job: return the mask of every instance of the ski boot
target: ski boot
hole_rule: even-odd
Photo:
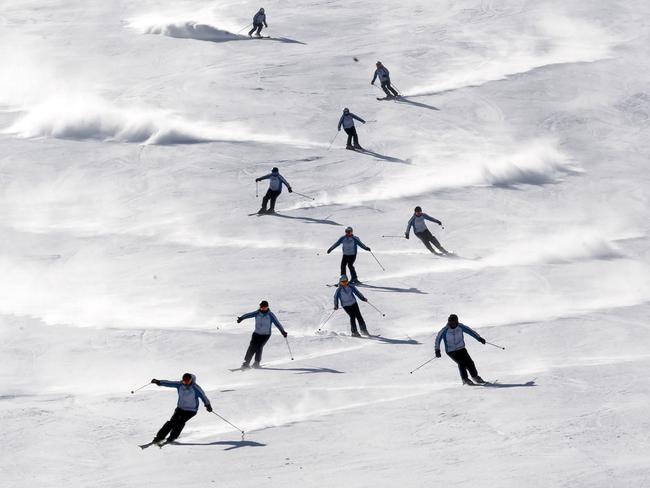
[[[477,376],[472,377],[472,379],[475,383],[480,384],[485,384],[486,382],[481,377],[477,375]]]
[[[250,369],[250,367],[249,362],[245,361],[244,361],[241,366],[240,368],[243,369]]]
[[[352,331],[351,336],[357,338],[361,338],[362,336],[358,333],[360,332],[354,331]]]
[[[263,367],[259,364],[261,363],[257,361],[255,361],[252,366],[252,368],[256,369],[260,369]]]
[[[263,207],[259,209],[257,213],[258,215],[262,215],[266,213],[267,212],[266,208]]]
[[[463,385],[471,386],[475,386],[475,382],[474,384],[469,378],[463,378],[462,381]]]
[[[358,144],[356,144],[353,146],[354,150],[364,150],[363,147]]]
[[[362,330],[361,328],[361,334],[366,336],[368,337],[372,336],[371,335],[367,329],[363,328]]]
[[[354,147],[351,145],[346,145],[346,149],[349,150],[354,150]]]

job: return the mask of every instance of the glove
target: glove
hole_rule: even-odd
[[[153,380],[152,378],[151,383],[155,384],[159,386],[160,384],[160,380],[154,379]]]
[[[289,193],[293,193],[291,192],[293,191],[291,187],[289,187],[288,190]]]
[[[404,234],[406,239],[409,239],[409,233],[406,233]]]
[[[255,181],[257,182],[261,181],[260,178],[256,178]]]
[[[443,223],[441,222],[439,222],[439,224],[442,228],[443,227]]]
[[[330,254],[331,252],[331,250],[327,250],[327,254]]]
[[[371,85],[374,85],[374,81],[371,81]]]
[[[481,344],[486,344],[486,340],[483,338],[481,337],[478,339]]]
[[[212,406],[209,404],[205,406],[207,411],[210,412],[214,411],[213,410]]]
[[[285,339],[288,335],[288,333],[286,331],[282,331],[281,333]]]
[[[365,298],[360,299],[364,302],[368,302],[368,299],[364,297]]]
[[[337,307],[336,305],[334,308],[335,311],[339,309],[338,305]]]
[[[241,323],[242,321],[241,317],[237,317],[237,323]]]
[[[437,349],[436,351],[435,349],[435,357],[437,358],[441,358],[441,351]]]

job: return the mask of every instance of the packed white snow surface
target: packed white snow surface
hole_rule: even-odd
[[[209,2],[193,1],[4,0],[0,12],[0,325],[2,450],[0,472],[3,487],[265,486],[282,487],[650,487],[649,347],[650,256],[648,251],[650,86],[648,2],[640,0],[470,0]],[[362,250],[356,263],[367,296],[387,317],[361,304],[374,340],[351,339],[346,315],[341,310],[317,333],[331,310],[341,251],[324,253],[350,224],[387,270]],[[140,451],[174,410],[176,392],[151,385],[131,396],[130,391],[156,378],[177,379],[186,371],[195,373],[218,413],[246,431],[246,437],[204,409],[188,423],[177,445]],[[408,374],[433,356],[433,338],[451,312],[503,350],[466,339],[481,374],[499,387],[462,387],[455,364],[446,356]],[[236,316],[254,309],[265,298],[288,330],[294,361],[276,330],[264,351],[265,370],[238,373],[253,322],[235,323]],[[445,223],[429,227],[458,258],[432,257],[417,239],[381,238],[402,235],[415,204]],[[254,180],[276,166],[303,197],[283,192],[276,217],[247,216],[258,209]],[[341,110],[346,106],[369,122],[357,127],[367,154],[345,152],[343,133],[332,142]],[[376,60],[383,61],[406,100],[376,101],[381,92],[369,84]],[[246,25],[261,5],[267,9],[270,39],[248,40]]]

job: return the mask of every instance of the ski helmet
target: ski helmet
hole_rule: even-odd
[[[351,233],[353,232],[353,228],[349,226],[345,229],[346,234],[347,233]]]
[[[459,321],[458,316],[455,314],[450,314],[448,318],[448,324],[450,325],[454,325],[454,326],[458,325]]]
[[[273,167],[272,169],[272,173],[278,173],[279,171],[280,170],[276,167]]]
[[[343,109],[343,113],[349,113],[349,109],[347,107]]]
[[[340,282],[345,282],[349,281],[347,275],[344,274],[340,276],[339,281]]]
[[[416,206],[414,210],[417,214],[417,212],[422,212],[422,208],[420,206]]]
[[[269,306],[268,302],[266,300],[262,300],[259,305],[261,309],[262,308],[268,308]]]

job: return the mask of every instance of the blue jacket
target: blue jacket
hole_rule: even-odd
[[[390,81],[390,76],[389,71],[386,67],[382,66],[382,67],[376,69],[372,80],[372,83],[379,77],[380,82],[385,82]]]
[[[266,179],[270,179],[269,189],[273,191],[277,191],[281,192],[283,183],[288,189],[291,186],[283,176],[281,176],[279,172],[273,173],[273,172],[258,178],[257,177],[256,181],[261,181]]]
[[[266,17],[265,13],[259,11],[254,15],[253,20],[253,24],[256,25],[262,24],[266,25]]]
[[[457,327],[452,328],[447,325],[440,330],[436,338],[435,345],[435,350],[440,350],[440,344],[441,340],[444,341],[445,346],[445,350],[447,353],[459,350],[465,348],[465,343],[463,338],[463,334],[466,333],[478,340],[480,340],[481,336],[471,328],[461,323]]]
[[[179,381],[160,380],[159,386],[172,388],[176,388],[178,393],[178,398],[177,407],[183,410],[197,412],[199,405],[199,397],[206,407],[211,403],[200,386],[195,383],[195,375],[192,375],[192,383],[189,385],[185,385]]]
[[[275,325],[283,334],[285,331],[276,316],[269,310],[268,312],[264,313],[259,310],[244,314],[238,318],[244,320],[255,317],[255,333],[262,335],[271,335],[272,329],[272,325]]]
[[[348,284],[347,286],[343,286],[339,285],[334,295],[334,308],[338,307],[339,300],[343,307],[353,305],[356,301],[355,295],[362,300],[366,300],[362,293],[358,291],[354,285]]]
[[[338,130],[340,130],[342,125],[345,128],[350,128],[354,127],[354,119],[355,119],[363,123],[366,123],[363,119],[350,112],[343,114],[340,119],[338,125]]]
[[[370,250],[358,237],[354,236],[349,237],[345,235],[340,238],[329,248],[327,252],[330,252],[340,245],[342,246],[343,255],[357,255],[357,246],[358,246],[368,251]]]
[[[406,230],[407,236],[410,232],[411,227],[413,227],[415,234],[423,232],[427,230],[425,220],[431,221],[441,225],[441,221],[431,217],[423,212],[420,217],[419,217],[414,214],[408,222]]]

